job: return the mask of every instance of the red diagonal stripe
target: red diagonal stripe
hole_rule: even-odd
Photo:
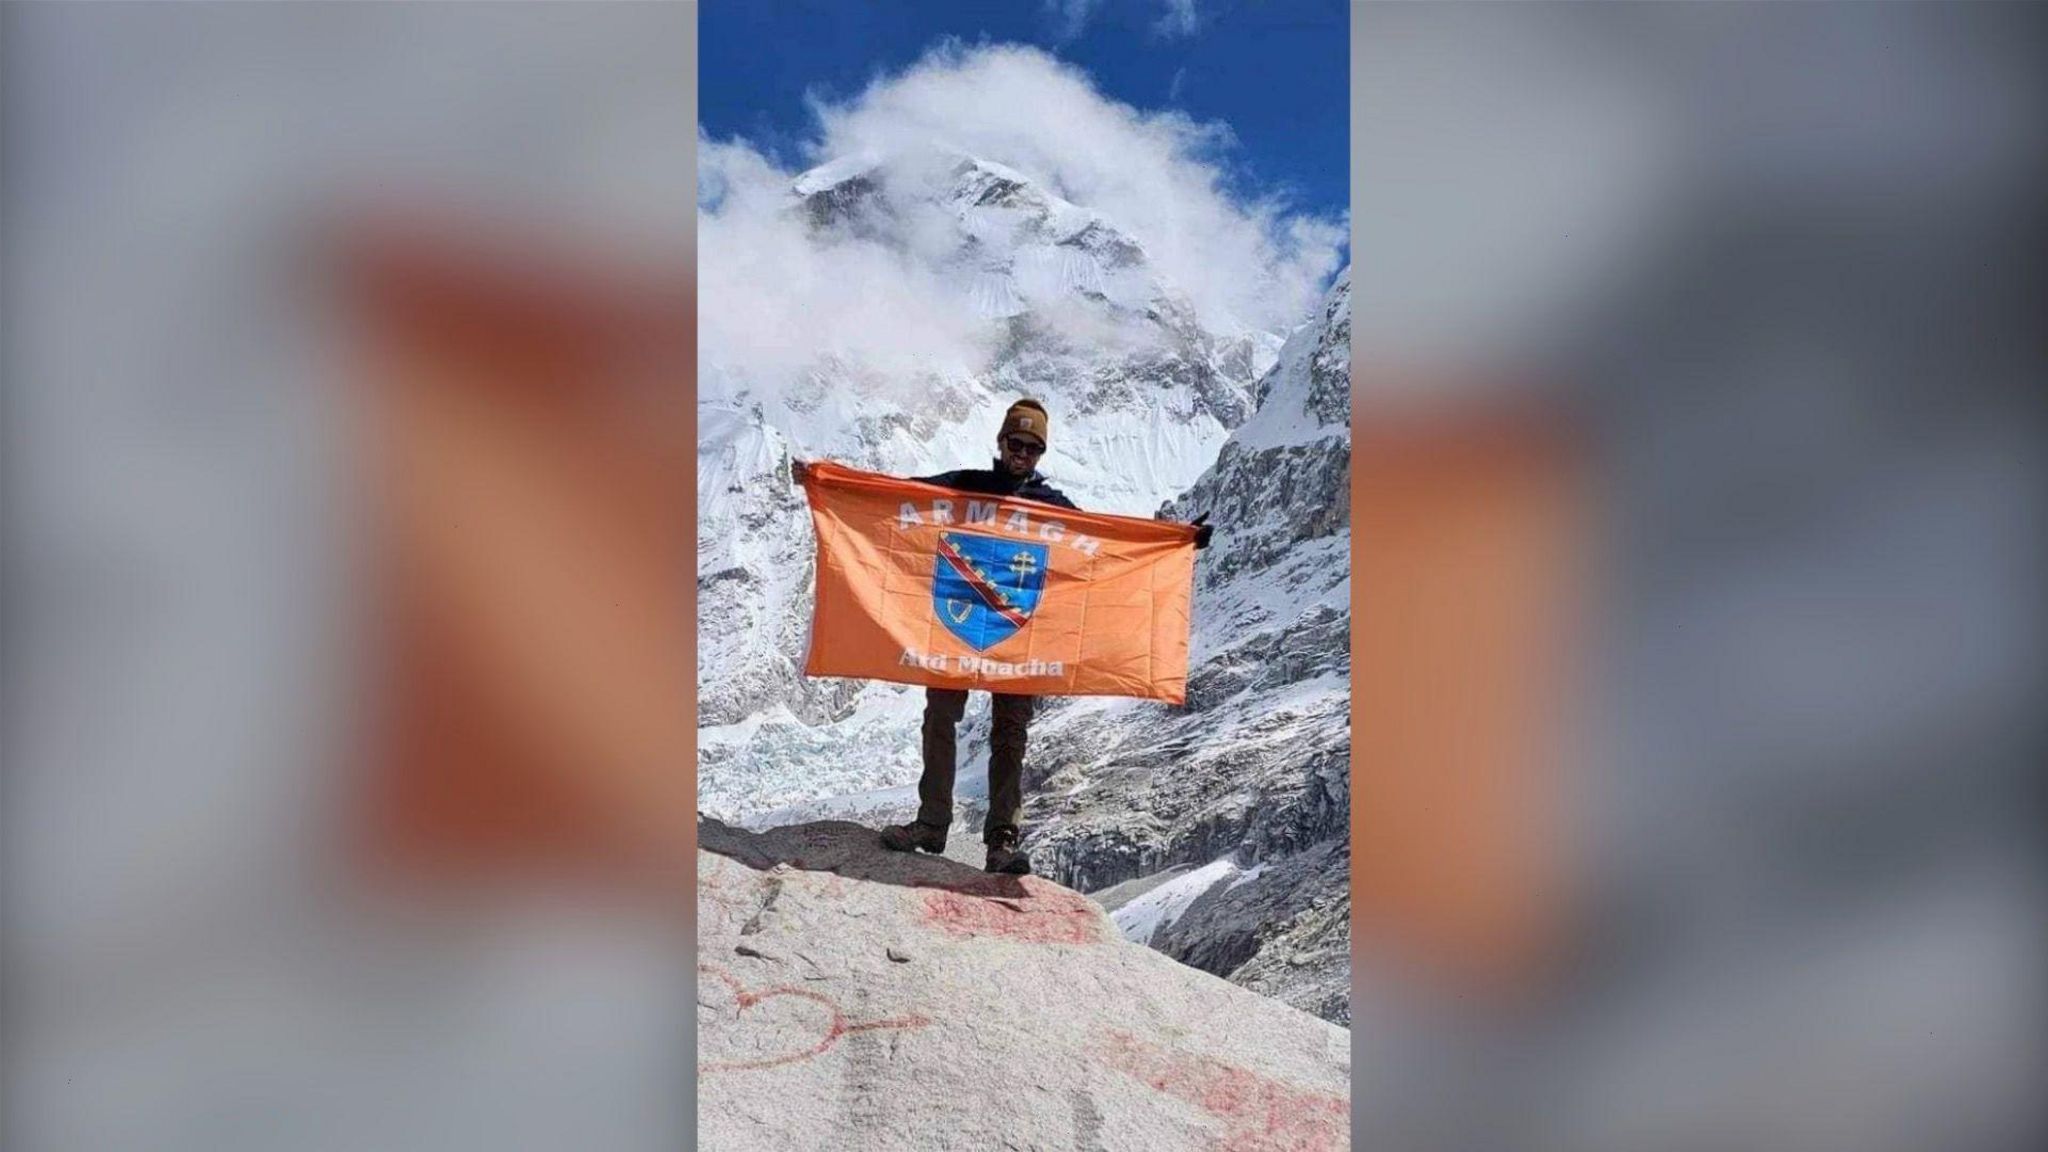
[[[966,582],[984,601],[989,608],[997,612],[1020,628],[1028,621],[1029,617],[1013,608],[1001,603],[998,590],[977,572],[964,555],[942,537],[939,541],[939,551],[941,556],[953,565]]]

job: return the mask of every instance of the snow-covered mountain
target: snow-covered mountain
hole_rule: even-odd
[[[1348,268],[1333,285],[1316,319],[1293,334],[1257,390],[1257,413],[1227,440],[1215,465],[1165,512],[1176,519],[1207,513],[1219,530],[1198,564],[1187,708],[1173,711],[1126,702],[1065,702],[1034,727],[1026,816],[1034,858],[1049,875],[1098,897],[1128,934],[1182,960],[1341,1023],[1349,1024],[1350,686],[1349,644],[1350,281]]]
[[[1283,930],[1329,904],[1329,885],[1303,883],[1301,850],[1329,841],[1345,824],[1348,789],[1348,503],[1348,273],[1318,315],[1290,338],[1206,319],[1149,262],[1141,240],[1029,175],[985,159],[940,152],[911,161],[848,157],[796,177],[781,211],[814,244],[852,246],[955,294],[986,344],[979,364],[918,369],[915,381],[852,356],[823,354],[792,383],[752,372],[746,347],[704,348],[699,469],[700,806],[711,815],[760,827],[832,814],[890,820],[913,808],[923,691],[898,685],[801,678],[813,549],[806,512],[785,473],[790,457],[827,458],[904,476],[987,463],[1003,410],[1020,394],[1039,396],[1052,412],[1051,448],[1041,468],[1083,507],[1134,515],[1211,513],[1220,531],[1201,561],[1188,710],[1132,701],[1049,700],[1031,732],[1029,842],[1054,879],[1093,890],[1228,856],[1238,899]],[[1299,995],[1303,965],[1266,984],[1236,946],[1216,955],[1170,944],[1218,915],[1216,898],[1189,899],[1177,919],[1160,918],[1154,945],[1339,1021],[1337,981]],[[985,785],[986,705],[975,697],[962,735],[961,828],[980,818],[973,801]],[[1347,861],[1316,856],[1341,894]]]
[[[1041,468],[1084,508],[1147,516],[1195,482],[1251,410],[1251,389],[1277,356],[1279,336],[1253,330],[1209,331],[1175,290],[1151,269],[1141,245],[1104,219],[990,160],[938,153],[885,167],[862,156],[824,165],[793,180],[784,212],[802,222],[813,245],[865,245],[907,275],[935,278],[973,312],[987,346],[984,361],[970,370],[918,369],[916,380],[828,352],[791,383],[754,372],[757,348],[706,346],[702,355],[699,475],[701,798],[706,812],[734,819],[768,807],[915,780],[915,727],[922,696],[891,685],[802,680],[797,671],[809,609],[811,539],[800,499],[785,477],[789,457],[827,458],[904,476],[988,463],[1003,410],[1021,394],[1037,395],[1053,413],[1051,446]]]

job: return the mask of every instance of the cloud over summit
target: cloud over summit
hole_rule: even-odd
[[[883,76],[846,102],[813,101],[816,132],[803,151],[809,164],[865,156],[888,170],[911,170],[960,152],[1014,168],[1051,193],[1099,214],[1143,247],[1152,270],[1182,296],[1211,331],[1282,330],[1304,319],[1339,260],[1348,225],[1342,220],[1294,212],[1277,196],[1249,202],[1233,194],[1229,162],[1236,142],[1227,124],[1197,122],[1178,112],[1139,110],[1104,96],[1084,72],[1029,47],[946,43],[900,74]],[[822,354],[887,365],[973,370],[988,354],[986,325],[923,258],[874,243],[820,241],[788,207],[795,175],[745,140],[701,142],[701,303],[706,360],[749,354],[758,341],[776,344],[758,353],[795,367]]]

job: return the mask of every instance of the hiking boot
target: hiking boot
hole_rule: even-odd
[[[895,851],[906,852],[918,849],[935,854],[943,853],[947,837],[947,829],[919,821],[913,821],[907,824],[887,827],[880,832],[880,841],[883,847]]]
[[[1017,875],[1028,875],[1032,871],[1029,856],[1018,848],[1018,839],[1015,834],[1000,834],[988,842],[985,869],[989,873]]]

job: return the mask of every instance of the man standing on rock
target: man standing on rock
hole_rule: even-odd
[[[1029,723],[1035,709],[1035,696],[991,692],[991,726],[989,768],[989,805],[983,831],[987,872],[1021,875],[1030,873],[1029,856],[1019,849],[1023,767]],[[932,687],[927,689],[922,728],[922,773],[919,784],[920,811],[912,822],[883,829],[879,838],[885,849],[943,853],[952,819],[957,725],[964,715],[968,690]],[[998,453],[991,468],[955,470],[914,480],[969,493],[1029,500],[1080,510],[1037,471],[1037,464],[1046,449],[1049,419],[1045,407],[1035,399],[1023,398],[1008,408],[996,439]],[[1196,548],[1207,547],[1212,529],[1198,517]],[[792,460],[792,478],[801,483],[807,464],[801,460]]]

